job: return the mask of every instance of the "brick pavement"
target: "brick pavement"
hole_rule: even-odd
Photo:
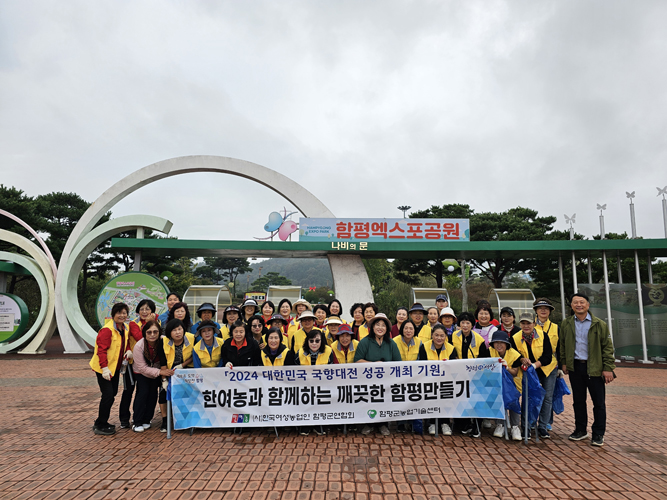
[[[23,500],[91,500],[114,499],[188,500],[250,499],[255,500],[330,500],[532,498],[667,499],[667,428],[664,424],[667,407],[667,371],[642,368],[620,368],[607,397],[609,419],[605,446],[598,450],[586,442],[574,443],[566,440],[574,425],[570,402],[566,400],[566,411],[556,418],[551,440],[537,444],[509,443],[486,434],[480,440],[464,436],[440,437],[401,435],[361,437],[357,434],[301,437],[294,432],[283,433],[277,438],[265,430],[237,435],[221,430],[197,430],[193,436],[178,431],[170,441],[155,427],[140,435],[124,429],[112,437],[94,436],[91,429],[100,395],[86,357],[0,359],[0,499]],[[117,398],[110,422],[117,424]]]

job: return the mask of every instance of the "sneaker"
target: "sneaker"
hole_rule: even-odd
[[[601,435],[596,435],[594,434],[591,440],[591,444],[592,446],[601,447],[604,445],[604,437]]]
[[[470,422],[465,429],[464,427],[464,429],[460,432],[464,435],[467,435],[471,433],[473,430],[473,426]]]
[[[512,440],[517,441],[521,441],[522,439],[521,431],[519,427],[520,426],[513,426],[511,430],[511,436]]]
[[[142,426],[144,430],[146,430],[150,429],[151,425],[150,423],[146,423],[148,424],[143,424]]]
[[[380,432],[382,436],[389,436],[390,434],[390,432],[387,426],[388,425],[381,425],[380,428]]]
[[[116,433],[115,429],[110,426],[99,426],[95,425],[94,424],[93,429],[94,434],[99,435],[112,435]]]
[[[361,431],[362,436],[363,435],[367,435],[374,431],[373,430],[371,426],[365,424]]]
[[[585,431],[575,431],[570,435],[568,439],[574,441],[579,441],[585,439],[589,437],[588,433]]]
[[[546,427],[547,430],[550,431],[552,430],[552,426],[551,424],[547,424]]]
[[[319,436],[325,435],[326,433],[321,426],[315,426],[313,429],[315,433]]]
[[[442,435],[447,436],[451,436],[452,434],[452,430],[448,424],[444,423],[441,426],[441,431]]]
[[[129,421],[121,421],[120,426],[121,429],[128,429],[132,427]]]
[[[300,435],[304,436],[308,436],[310,432],[310,429],[307,427],[301,427],[300,430]]]
[[[482,433],[478,422],[476,423],[471,424],[471,430],[470,435],[474,438],[480,438]]]
[[[496,437],[500,438],[504,437],[505,429],[504,425],[502,424],[498,424],[495,429],[493,436]]]
[[[436,431],[436,427],[435,424],[430,424],[428,428],[428,433],[431,435],[435,435]]]
[[[546,428],[538,428],[538,432],[539,438],[544,439],[550,439],[550,435]]]
[[[493,427],[493,423],[492,420],[488,419],[484,419],[483,422],[483,428],[487,429],[491,429]]]
[[[400,423],[398,424],[397,425],[397,432],[400,433],[405,433],[406,431],[406,429],[405,424],[401,423]]]
[[[138,433],[143,432],[144,432],[144,428],[143,425],[136,425],[133,427],[133,431]]]
[[[167,431],[167,419],[165,418],[163,418],[160,429],[161,434],[162,433],[166,433]]]

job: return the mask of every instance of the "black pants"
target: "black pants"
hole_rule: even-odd
[[[135,373],[136,391],[133,408],[135,425],[149,424],[153,418],[158,397],[158,390],[161,386],[161,378],[152,379],[139,374]]]
[[[103,378],[102,374],[96,372],[99,387],[101,391],[101,398],[98,411],[98,416],[94,424],[99,427],[104,427],[109,425],[108,421],[115,398],[118,391],[119,379],[120,379],[119,372],[116,372],[109,382]]]
[[[121,422],[130,422],[131,419],[130,408],[136,384],[136,377],[132,369],[131,363],[127,368],[125,375],[124,385],[124,389],[122,392],[119,410],[119,418]],[[130,380],[130,372],[132,372],[132,376],[135,384],[132,384]]]
[[[592,434],[597,435],[604,436],[606,428],[605,383],[602,376],[594,377],[589,377],[587,373],[587,363],[575,360],[574,364],[575,372],[569,372],[569,378],[572,390],[573,402],[573,406],[575,417],[575,431],[587,432],[588,413],[587,412],[587,389],[590,394],[593,404],[593,409],[594,421],[592,427]]]

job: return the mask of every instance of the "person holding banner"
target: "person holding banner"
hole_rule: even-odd
[[[314,329],[319,330],[314,327],[316,316],[309,310],[305,310],[299,317],[299,323],[300,327],[295,331],[293,331],[289,339],[289,347],[295,354],[300,350],[308,334]]]
[[[554,355],[550,339],[542,332],[535,329],[533,312],[526,312],[519,315],[521,331],[515,334],[511,339],[512,347],[520,353],[522,365],[527,368],[532,365],[535,369],[541,384],[546,393],[540,410],[538,422],[538,434],[541,439],[549,439],[550,435],[547,429],[552,410],[552,401],[554,389],[558,374],[557,361]]]
[[[474,316],[470,313],[466,311],[460,314],[458,319],[460,330],[457,330],[452,336],[452,344],[456,351],[457,359],[489,358],[489,350],[482,336],[472,330],[475,320]],[[477,420],[465,419],[456,419],[455,423],[458,428],[460,426],[462,434],[469,434],[475,438],[481,437],[481,432]]]
[[[399,335],[391,340],[396,344],[401,355],[402,361],[416,361],[419,355],[419,351],[422,345],[422,340],[415,336],[416,328],[414,322],[407,318],[407,308],[406,311],[406,320],[402,322],[399,331]],[[406,432],[406,426],[411,426],[411,420],[397,422],[397,432]]]
[[[507,332],[502,330],[497,330],[492,337],[490,347],[490,357],[502,359],[501,363],[506,370],[511,374],[514,379],[515,385],[519,392],[522,392],[522,383],[523,373],[521,369],[521,354],[513,348],[511,346],[510,338]],[[522,437],[520,427],[521,423],[519,414],[510,409],[510,416],[511,436],[512,440],[521,441]],[[493,436],[500,438],[504,437],[505,431],[505,424],[504,420],[498,420]]]
[[[195,335],[187,332],[184,323],[178,319],[173,319],[165,325],[165,334],[162,338],[162,342],[158,342],[158,355],[160,359],[160,369],[166,369],[177,370],[192,364],[193,352],[193,348],[195,344]],[[162,376],[162,390],[159,391],[158,400],[162,417],[161,432],[167,432],[167,407],[166,392],[169,381],[169,376]]]
[[[554,309],[554,307],[548,298],[540,297],[535,300],[533,304],[533,308],[537,317],[535,324],[535,329],[540,330],[550,339],[553,352],[557,360],[560,360],[559,334],[559,327],[548,319],[551,313]],[[554,414],[553,409],[546,429],[550,431],[553,423]],[[562,377],[562,372],[557,375]],[[553,400],[553,393],[552,395],[552,402]]]
[[[206,368],[219,367],[223,365],[222,350],[223,343],[215,334],[220,332],[212,321],[202,321],[197,332],[201,339],[195,345],[192,352],[193,364],[194,368]],[[239,320],[232,325],[233,328],[232,335],[240,322],[243,334],[245,338],[245,324]],[[232,339],[228,339],[225,343],[229,342]]]
[[[226,340],[221,348],[221,357],[219,366],[224,366],[228,368],[233,368],[236,366],[244,367],[253,366],[262,366],[261,351],[257,342],[253,337],[247,333],[246,328],[243,322],[239,320],[232,325],[232,337]]]
[[[157,320],[148,320],[142,329],[142,339],[136,343],[133,352],[137,391],[134,401],[134,432],[142,432],[150,428],[155,411],[155,407],[158,401],[158,392],[161,387],[161,377],[171,377],[175,371],[167,368],[160,368],[161,363],[158,351],[161,331]]]
[[[176,303],[181,302],[181,297],[176,293],[172,292],[167,295],[167,310],[158,316],[158,320],[163,327],[168,321],[169,314],[171,309]]]
[[[393,339],[400,335],[400,329],[402,325],[408,318],[408,309],[404,307],[399,307],[396,312],[396,323],[392,327],[390,334],[392,339]]]
[[[330,330],[330,334],[337,339],[332,343],[331,347],[338,365],[339,364],[353,363],[359,341],[353,339],[352,337],[353,333],[351,327],[345,324]]]
[[[103,328],[98,332],[95,344],[94,353],[90,363],[91,368],[95,371],[101,395],[97,418],[93,426],[93,433],[100,435],[113,435],[116,431],[114,425],[109,424],[108,419],[117,393],[121,369],[124,360],[132,358],[132,353],[129,349],[128,342],[128,328],[125,323],[129,312],[129,307],[123,303],[117,303],[112,306],[110,315],[111,319],[107,320]]]
[[[301,349],[298,352],[295,357],[295,364],[304,366],[313,365],[322,365],[333,364],[335,359],[332,349],[327,345],[324,333],[320,330],[314,328],[308,332]],[[302,426],[299,433],[304,436],[309,435],[311,428],[319,435],[325,434],[322,426]]]
[[[231,304],[230,306],[226,307],[223,313],[223,319],[222,317],[223,324],[220,330],[220,332],[223,343],[229,338],[231,337],[231,325],[235,323],[239,319],[240,315],[240,308]]]
[[[383,313],[379,313],[368,322],[370,334],[359,342],[354,359],[355,363],[402,361],[400,352],[395,342],[390,339],[388,333],[392,326],[390,321]],[[384,436],[388,436],[390,432],[387,425],[383,423],[380,427],[380,433]],[[366,435],[372,433],[373,427],[366,424],[362,430],[362,434]]]
[[[352,330],[357,340],[360,340],[364,337],[368,335],[368,331],[367,326],[364,319],[364,304],[360,303],[354,303],[350,310],[350,314],[353,318],[353,322],[351,324]]]
[[[266,335],[266,346],[261,352],[261,357],[263,366],[269,366],[273,367],[284,366],[290,366],[295,364],[294,357],[294,353],[282,342],[285,337],[279,328],[271,327]]]

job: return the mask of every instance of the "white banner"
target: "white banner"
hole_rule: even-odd
[[[474,417],[479,418],[504,419],[505,414],[502,393],[502,367],[496,358],[466,360],[399,362],[309,366],[192,369],[178,370],[172,378],[170,390],[175,429],[219,427],[234,427],[240,425],[254,427],[367,423],[422,418]]]

